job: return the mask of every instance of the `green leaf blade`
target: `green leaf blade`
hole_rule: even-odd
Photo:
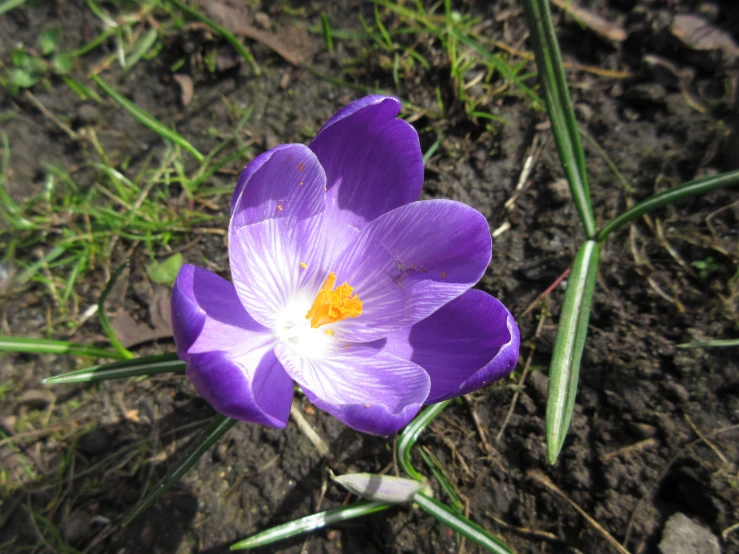
[[[183,137],[162,124],[149,113],[136,105],[98,76],[93,74],[91,78],[102,90],[112,98],[135,119],[142,124],[165,139],[170,141],[180,146],[191,154],[199,162],[203,162],[205,158],[198,150]]]
[[[333,524],[338,523],[391,508],[393,504],[369,501],[360,501],[349,506],[336,508],[310,515],[272,528],[254,535],[231,546],[229,550],[246,550],[260,547],[303,534],[321,529]]]
[[[187,471],[197,462],[200,457],[224,435],[237,421],[222,415],[217,415],[211,421],[207,428],[195,437],[172,467],[168,471],[166,475],[156,484],[154,488],[132,511],[124,520],[121,525],[125,527],[151,507],[162,495],[172,488]]]
[[[551,359],[546,414],[546,432],[548,455],[550,463],[555,463],[564,442],[574,409],[581,360],[587,335],[588,323],[597,274],[600,254],[599,244],[591,240],[585,242],[577,253],[569,276]]]
[[[63,341],[8,336],[6,337],[0,337],[0,351],[11,352],[39,354],[50,354],[65,355],[86,356],[98,358],[124,359],[122,355],[118,352],[87,345]]]
[[[495,554],[514,554],[506,545],[483,528],[468,519],[462,515],[455,512],[447,506],[436,500],[421,493],[417,493],[414,498],[419,507],[439,521],[467,538],[486,550]]]
[[[183,264],[184,260],[182,253],[177,253],[160,262],[156,261],[151,262],[147,267],[147,274],[152,281],[158,284],[167,285],[171,287],[174,283],[179,271]]]
[[[411,449],[416,442],[420,434],[430,423],[451,401],[447,400],[442,402],[428,406],[407,425],[400,436],[397,445],[398,460],[402,470],[409,476],[419,481],[424,481],[424,477],[412,466],[411,459]]]
[[[631,207],[609,222],[598,234],[597,240],[602,243],[610,234],[629,222],[655,210],[674,203],[721,188],[739,185],[739,169],[713,176],[697,179],[652,196]]]
[[[177,357],[177,353],[149,356],[94,366],[66,373],[45,379],[44,384],[48,385],[97,382],[106,380],[119,379],[141,376],[148,376],[165,373],[181,373],[185,371],[187,365]]]
[[[595,237],[597,231],[591,201],[584,154],[582,147],[559,48],[552,21],[549,0],[523,0],[524,12],[535,54],[537,66],[546,104],[561,162],[588,240]]]

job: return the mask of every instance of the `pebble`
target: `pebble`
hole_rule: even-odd
[[[94,456],[105,452],[110,447],[110,435],[104,428],[97,428],[82,437],[79,442],[79,448],[85,454]]]
[[[76,123],[80,126],[85,126],[94,125],[98,122],[99,116],[99,110],[94,106],[90,104],[82,104],[77,110],[75,119]]]
[[[257,12],[254,16],[254,21],[256,26],[264,30],[270,30],[271,26],[271,22],[270,18],[266,13],[262,12]]]
[[[658,548],[662,554],[720,554],[720,548],[718,540],[707,527],[695,522],[682,513],[675,513],[666,522]]]
[[[529,374],[528,381],[532,386],[536,394],[535,395],[540,402],[546,402],[548,385],[549,380],[547,375],[540,371],[534,371]]]
[[[62,535],[67,542],[71,544],[79,543],[88,538],[92,530],[91,517],[86,511],[76,511],[71,514],[67,520],[62,523],[61,527]]]

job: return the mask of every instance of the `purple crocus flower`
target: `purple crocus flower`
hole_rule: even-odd
[[[423,182],[423,165],[417,132],[406,122],[396,118],[402,105],[395,97],[369,96],[347,105],[329,120],[309,146],[293,144],[280,145],[254,159],[240,176],[231,205],[229,248],[232,283],[204,269],[186,264],[179,273],[172,297],[173,330],[179,356],[187,363],[187,375],[197,390],[221,415],[280,428],[286,426],[296,381],[311,402],[356,430],[378,435],[389,435],[406,425],[424,405],[459,396],[508,375],[517,363],[520,333],[509,311],[495,298],[471,287],[481,278],[491,259],[491,237],[486,219],[470,206],[447,200],[418,201]]]

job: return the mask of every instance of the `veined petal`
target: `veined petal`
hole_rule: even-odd
[[[337,338],[351,342],[369,342],[386,336],[392,331],[413,325],[466,291],[481,278],[490,261],[492,241],[487,222],[479,212],[461,203],[447,200],[430,200],[408,204],[382,215],[363,229],[358,236],[339,257],[335,268],[336,282],[350,284],[363,304],[362,315],[339,322],[333,328]]]
[[[284,145],[279,145],[257,156],[250,162],[249,162],[240,175],[232,197],[230,208],[232,215],[234,211],[238,200],[246,184],[255,172],[267,161],[271,158],[274,153],[283,149],[291,147],[291,144],[282,144]]]
[[[463,395],[508,376],[515,367],[518,359],[520,342],[519,330],[511,314],[500,301],[484,292],[472,289],[453,300],[409,329],[390,334],[387,338],[386,350],[400,357],[410,360],[424,368],[431,378],[431,388],[426,403],[434,403]]]
[[[326,175],[318,160],[309,148],[300,144],[286,144],[277,147],[259,156],[244,170],[237,186],[241,189],[233,204],[231,227],[238,227],[256,223],[269,219],[279,219],[300,220],[323,213],[325,206]]]
[[[301,356],[287,344],[279,343],[274,350],[286,371],[302,388],[309,400],[347,425],[359,431],[377,435],[391,434],[403,427],[414,417],[426,399],[429,391],[429,377],[423,369],[411,362],[397,357],[371,345],[346,345],[338,343],[336,347],[319,357]]]
[[[423,183],[423,161],[417,132],[407,122],[396,118],[402,106],[397,98],[375,95],[363,98],[343,108],[328,121],[310,144],[326,172],[328,192],[327,217],[332,228],[351,226],[360,229],[383,213],[418,199]],[[341,234],[329,236],[329,250],[339,253],[349,243]]]
[[[318,290],[326,273],[324,220],[325,198],[325,174],[314,154],[304,145],[289,145],[275,150],[245,182],[234,209],[229,230],[229,252],[232,275],[241,302],[252,317],[267,327],[274,328],[300,289]],[[306,311],[312,299],[306,299]]]
[[[274,333],[251,318],[240,303],[233,284],[207,270],[186,264],[180,270],[172,294],[172,318],[174,335],[179,355],[187,364],[187,374],[197,391],[221,414],[238,419],[283,428],[288,418],[293,391],[292,381],[277,360],[273,353]]]

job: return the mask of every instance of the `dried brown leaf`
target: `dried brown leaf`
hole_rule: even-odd
[[[286,31],[276,34],[258,29],[249,23],[250,19],[248,11],[242,4],[235,6],[229,2],[216,0],[211,2],[202,2],[202,7],[208,16],[231,33],[249,38],[263,44],[274,51],[288,62],[296,66],[300,66],[310,60],[315,50],[315,46],[306,28],[296,26]]]
[[[149,306],[149,313],[150,325],[142,322],[138,322],[127,312],[121,310],[111,319],[111,324],[120,342],[127,348],[140,344],[163,338],[167,338],[172,336],[170,304],[170,293],[163,289],[154,294]]]
[[[731,35],[711,23],[702,17],[688,14],[675,15],[671,29],[672,34],[689,47],[698,51],[719,51],[729,58],[739,58],[739,47]]]
[[[607,39],[614,42],[623,42],[627,37],[626,31],[619,25],[583,8],[576,6],[571,0],[551,0],[555,5],[564,11],[581,24]]]
[[[173,80],[179,85],[181,93],[181,102],[184,107],[188,106],[192,100],[194,95],[194,85],[191,77],[185,74],[173,74]]]

